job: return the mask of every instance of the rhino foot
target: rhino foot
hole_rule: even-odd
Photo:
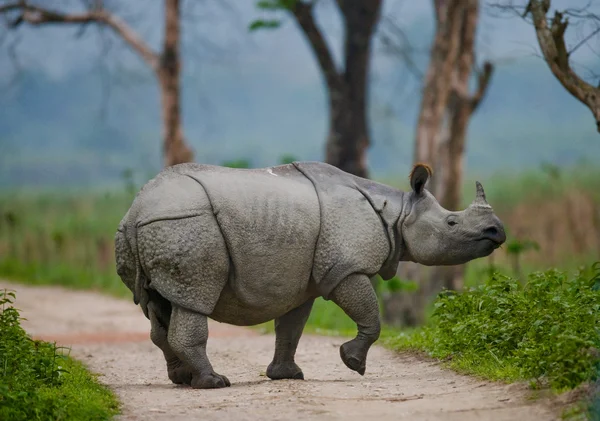
[[[192,381],[192,370],[185,364],[181,363],[180,367],[168,368],[168,376],[171,381],[175,384],[185,384],[190,385]]]
[[[363,348],[364,348],[364,344],[356,341],[356,338],[343,344],[340,348],[340,355],[342,360],[348,368],[357,372],[361,375],[364,375],[366,370],[366,353]]]
[[[287,379],[291,379],[304,380],[304,376],[302,371],[298,365],[291,361],[277,363],[273,362],[268,366],[266,374],[270,379],[274,380]]]
[[[225,376],[212,372],[213,373],[206,374],[199,376],[193,376],[191,383],[191,387],[195,389],[205,389],[220,388],[229,387],[231,384],[229,380]]]

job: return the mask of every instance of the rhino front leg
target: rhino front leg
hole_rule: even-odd
[[[359,274],[353,274],[342,281],[331,293],[331,300],[335,303],[357,324],[358,330],[357,336],[340,347],[340,355],[346,366],[362,375],[365,374],[367,353],[373,343],[380,337],[380,319],[378,301],[374,290],[369,278],[365,275]]]
[[[304,379],[303,371],[296,364],[294,358],[299,341],[313,305],[314,300],[309,300],[300,306],[292,310],[275,320],[275,324],[276,340],[274,358],[268,367],[266,373],[269,378],[273,380],[284,379]]]
[[[208,327],[207,318],[205,315],[187,310],[177,306],[173,305],[170,323],[168,333],[168,342],[175,354],[186,364],[192,368],[192,375],[191,386],[198,389],[221,388],[230,386],[230,381],[224,376],[215,373],[206,353],[206,347],[208,336]]]
[[[190,367],[179,359],[171,348],[168,342],[168,328],[170,321],[170,305],[168,309],[161,303],[150,301],[148,304],[148,314],[151,325],[150,337],[153,343],[162,351],[167,364],[168,377],[174,384],[190,384],[192,379],[192,371]]]

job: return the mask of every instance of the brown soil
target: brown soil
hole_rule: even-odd
[[[90,292],[77,292],[55,287],[31,287],[0,282],[0,288],[17,289],[16,306],[28,320],[22,324],[33,337],[57,341],[60,345],[72,346],[72,355],[86,363],[91,370],[101,374],[99,380],[115,390],[123,404],[122,420],[309,420],[414,420],[501,421],[556,420],[560,418],[547,400],[532,400],[525,386],[485,382],[440,368],[439,364],[410,355],[397,354],[376,345],[370,352],[365,377],[345,368],[339,356],[339,347],[346,339],[308,335],[302,337],[295,361],[303,368],[306,381],[271,381],[263,374],[273,354],[274,339],[273,335],[262,335],[253,330],[211,322],[208,352],[215,370],[231,379],[232,387],[218,390],[197,390],[172,384],[168,379],[162,353],[149,341],[149,322],[131,301],[116,299]]]

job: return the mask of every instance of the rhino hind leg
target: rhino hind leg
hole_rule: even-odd
[[[173,306],[170,323],[168,331],[168,342],[171,348],[183,363],[192,368],[192,375],[191,384],[192,388],[200,389],[221,388],[230,386],[230,381],[224,376],[217,374],[214,370],[207,356],[206,349],[208,334],[208,325],[206,315],[191,311],[173,304]]]
[[[367,354],[372,344],[380,337],[380,318],[377,298],[369,278],[365,275],[359,274],[354,274],[341,281],[331,294],[331,300],[335,303],[357,324],[358,330],[357,336],[340,347],[340,356],[346,366],[362,375],[365,373]]]
[[[167,366],[167,371],[169,379],[176,384],[185,384],[190,385],[192,378],[192,371],[191,367],[180,360],[170,346],[168,342],[168,329],[170,322],[171,310],[171,304],[157,293],[149,290],[151,297],[148,304],[148,316],[151,323],[151,328],[150,337],[152,341],[163,353]]]
[[[276,340],[274,358],[268,367],[266,373],[269,378],[273,380],[284,379],[304,379],[303,373],[296,363],[294,359],[296,351],[302,332],[310,314],[314,301],[311,299],[300,306],[292,310],[275,320],[275,324]]]

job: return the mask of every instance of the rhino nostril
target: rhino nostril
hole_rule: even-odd
[[[496,226],[492,226],[487,228],[483,231],[483,236],[486,238],[491,240],[497,243],[497,244],[501,244],[505,242],[506,238],[506,236],[503,229]]]
[[[495,227],[490,227],[484,230],[484,235],[491,237],[495,237],[498,236],[499,232],[497,228]]]

